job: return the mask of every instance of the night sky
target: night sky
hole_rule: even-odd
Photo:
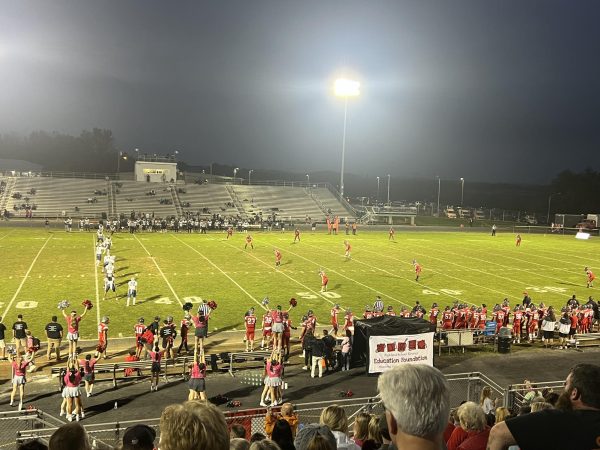
[[[84,128],[112,128],[121,150],[166,153],[178,150],[183,160],[196,164],[221,163],[250,168],[286,169],[295,171],[340,170],[344,102],[332,95],[333,80],[342,74],[360,80],[362,96],[349,102],[346,170],[357,174],[453,178],[466,180],[547,183],[561,170],[600,169],[600,1],[506,1],[342,1],[320,0],[162,1],[0,0],[0,133],[52,130],[78,135]]]

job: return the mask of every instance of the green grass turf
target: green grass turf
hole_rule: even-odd
[[[152,317],[172,315],[179,321],[183,313],[180,304],[201,298],[214,299],[219,304],[211,319],[211,329],[243,329],[243,313],[253,305],[260,313],[262,297],[269,296],[272,305],[283,304],[287,309],[290,297],[298,298],[298,307],[290,312],[296,325],[308,308],[315,310],[320,323],[328,324],[331,304],[338,303],[358,313],[378,295],[398,311],[403,305],[412,306],[417,299],[428,309],[433,301],[444,307],[456,300],[490,306],[508,297],[513,305],[521,301],[523,290],[528,290],[534,301],[560,306],[573,294],[584,300],[596,290],[586,288],[583,266],[600,267],[599,240],[579,241],[572,236],[524,235],[521,248],[516,248],[513,234],[501,234],[493,238],[486,232],[396,232],[396,242],[388,241],[387,232],[360,232],[355,236],[302,232],[302,242],[293,244],[293,232],[255,233],[254,238],[255,250],[244,250],[244,234],[238,232],[228,241],[223,233],[197,234],[114,234],[112,253],[117,256],[118,301],[112,296],[102,301],[102,274],[94,266],[94,233],[48,231],[40,229],[0,228],[0,314],[9,328],[20,311],[34,333],[43,336],[43,328],[53,314],[61,315],[56,304],[65,298],[80,311],[82,299],[89,298],[95,305],[81,324],[83,338],[95,338],[97,318],[107,315],[111,318],[110,336],[130,336],[136,319],[142,315],[149,324]],[[125,308],[126,283],[133,274],[138,278],[138,306]],[[329,277],[329,294],[320,294],[319,268],[325,269]],[[413,258],[423,265],[422,281],[414,282]],[[283,253],[282,267],[275,269],[273,250],[277,246]],[[351,260],[345,260],[343,242],[348,237],[353,247]]]

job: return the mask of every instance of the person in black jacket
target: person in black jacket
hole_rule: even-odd
[[[323,362],[325,355],[325,345],[322,340],[312,336],[310,345],[312,354],[311,361],[311,377],[314,378],[315,376],[315,370],[318,365],[318,371],[320,379],[323,374]]]
[[[336,344],[336,338],[330,335],[327,329],[323,329],[323,334],[322,341],[324,345],[324,355],[326,363],[326,372],[329,372],[330,367],[333,371],[335,365],[335,361],[333,357],[334,353],[334,348]]]

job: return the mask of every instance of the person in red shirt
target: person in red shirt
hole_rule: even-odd
[[[245,239],[245,244],[244,249],[247,249],[247,246],[250,245],[252,249],[254,249],[253,245],[253,241],[252,236],[248,234]]]
[[[501,328],[504,326],[504,322],[506,314],[504,310],[501,307],[497,306],[498,310],[495,310],[496,328],[496,334],[498,334]]]
[[[324,271],[325,270],[321,270],[320,269],[319,274],[321,278],[321,291],[319,292],[326,292],[327,290],[328,281],[329,281],[327,276]]]
[[[437,318],[439,314],[439,309],[437,303],[434,302],[430,310],[429,315],[429,322],[432,324],[437,325]]]
[[[511,312],[511,310],[509,301],[506,297],[503,301],[502,306],[502,310],[505,312],[503,326],[508,326],[509,321]]]
[[[26,382],[26,368],[31,363],[19,354],[14,355],[9,352],[9,360],[10,360],[13,373],[12,384],[12,389],[10,399],[10,406],[14,406],[14,399],[17,389],[19,390],[19,399],[18,411],[22,410],[23,400],[25,394],[24,390]]]
[[[77,317],[77,313],[74,309],[68,316],[63,308],[62,313],[66,320],[67,324],[67,339],[69,343],[69,355],[75,358],[76,356],[77,343],[79,338],[79,324],[89,309],[86,307],[81,315]]]
[[[141,357],[141,353],[144,347],[144,344],[141,339],[143,334],[146,329],[144,322],[144,318],[142,317],[138,319],[138,322],[134,326],[134,330],[136,342],[136,350],[135,354],[139,360]]]
[[[513,316],[513,327],[512,331],[513,337],[513,343],[519,344],[521,341],[521,330],[523,318],[524,318],[523,307],[519,305],[516,305]]]
[[[79,388],[82,378],[79,365],[79,361],[75,358],[74,359],[68,358],[66,373],[63,380],[64,384],[63,392],[62,396],[67,400],[66,409],[66,418],[69,422],[73,420],[73,413],[75,413],[75,421],[85,417]]]
[[[297,228],[296,227],[294,234],[294,244],[296,241],[300,242],[300,230]]]
[[[529,343],[533,343],[536,336],[537,336],[539,324],[540,317],[540,313],[534,304],[530,304],[530,318],[529,322],[528,331]]]
[[[522,239],[520,235],[521,234],[517,234],[516,239],[516,245],[518,248],[521,244],[521,241]]]
[[[272,334],[272,330],[273,318],[268,310],[263,316],[262,321],[262,332],[261,349],[269,348],[271,344]]]
[[[343,331],[350,331],[353,335],[354,331],[354,318],[352,313],[350,309],[347,309],[345,313]]]
[[[585,271],[587,276],[587,288],[593,287],[593,282],[595,278],[595,276],[591,270],[587,267],[585,267]]]
[[[104,359],[107,359],[107,352],[106,354],[108,343],[108,328],[109,318],[106,316],[104,316],[98,326],[98,342],[96,354],[97,358],[104,357]]]
[[[386,315],[391,316],[396,316],[396,314],[394,310],[392,305],[388,305]]]
[[[80,367],[83,367],[84,371],[84,377],[85,389],[87,397],[91,397],[93,394],[93,390],[95,379],[95,366],[98,360],[97,358],[92,358],[92,354],[87,354],[84,360],[80,360],[79,363]]]
[[[257,319],[255,314],[253,306],[246,314],[244,318],[245,326],[245,338],[246,352],[252,352],[254,347],[255,331],[256,323]]]
[[[413,264],[415,272],[416,277],[415,280],[416,281],[418,282],[422,271],[422,266],[415,260],[413,260]]]
[[[396,240],[394,238],[395,231],[393,227],[390,227],[389,231],[389,235],[388,240],[392,240],[392,241]]]
[[[366,319],[370,319],[374,317],[370,306],[368,305],[367,305],[363,314],[363,318]]]
[[[275,249],[274,251],[275,259],[275,266],[278,267],[281,265],[282,254],[281,253],[279,249]]]
[[[189,329],[191,325],[191,315],[187,312],[184,317],[180,323],[180,330],[181,342],[176,354],[180,355],[182,348],[185,348],[186,353],[189,353],[188,342],[188,335]]]
[[[454,313],[450,308],[449,306],[446,306],[442,314],[442,327],[444,330],[448,330],[453,328],[454,318],[455,314]]]
[[[232,228],[231,226],[227,228],[227,234],[226,239],[230,239],[228,238],[232,237],[233,231],[233,226]]]
[[[335,304],[331,310],[330,312],[332,329],[334,336],[337,336],[339,327],[338,319],[338,315],[340,311],[340,307],[339,304]]]

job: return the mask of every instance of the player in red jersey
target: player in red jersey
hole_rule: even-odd
[[[294,244],[296,241],[300,242],[300,231],[297,227],[294,232]]]
[[[96,356],[99,360],[100,356],[107,360],[107,356],[106,352],[108,344],[108,328],[109,318],[106,316],[104,316],[98,326],[98,344],[96,350]]]
[[[229,239],[231,236],[232,238],[233,230],[233,226],[232,228],[231,226],[227,228],[227,234],[226,238]]]
[[[262,332],[261,349],[267,348],[270,346],[272,335],[272,327],[273,319],[269,310],[263,315],[262,322]],[[266,348],[265,346],[266,343]]]
[[[344,241],[345,251],[345,258],[347,259],[351,259],[351,250],[352,248],[349,242],[350,241]]]
[[[144,322],[146,320],[142,317],[138,319],[138,322],[134,326],[135,337],[136,343],[136,356],[138,359],[141,358],[141,353],[144,348],[144,344],[141,340],[143,334],[146,329]]]
[[[281,253],[279,249],[275,249],[274,251],[275,259],[275,266],[278,267],[281,265],[282,254]]]
[[[330,316],[332,328],[332,332],[334,336],[337,336],[339,327],[338,319],[338,315],[340,311],[340,308],[339,304],[335,304],[331,310],[330,312]]]
[[[521,244],[521,241],[522,239],[520,235],[521,234],[517,234],[516,239],[516,245],[518,248]]]
[[[368,305],[367,305],[363,314],[363,318],[366,319],[370,319],[374,317],[371,307]]]
[[[254,348],[255,330],[257,318],[256,318],[254,309],[252,306],[246,314],[244,319],[245,325],[245,340],[246,352],[252,352]]]
[[[392,316],[396,316],[396,312],[394,310],[392,305],[389,305],[387,308],[387,313],[386,311],[385,315]]]
[[[585,271],[587,276],[587,286],[588,288],[593,287],[593,282],[595,278],[595,276],[591,270],[587,267],[585,267]]]
[[[508,298],[504,298],[502,305],[502,308],[504,312],[505,313],[504,318],[503,326],[508,326],[510,316],[511,312],[510,304]]]
[[[498,334],[500,330],[504,325],[504,322],[506,315],[505,311],[498,305],[494,308],[494,315],[496,323],[496,334]]]
[[[354,319],[352,311],[348,308],[345,313],[343,331],[350,331],[353,335],[354,333]]]
[[[411,317],[411,313],[408,309],[408,308],[404,306],[403,308],[402,306],[399,316],[402,317],[408,318]]]
[[[188,343],[188,335],[189,329],[191,325],[191,315],[187,311],[180,323],[180,332],[181,342],[176,354],[180,355],[179,354],[184,347],[187,354],[189,352]]]
[[[319,274],[321,278],[321,291],[319,292],[326,292],[327,290],[328,281],[329,281],[327,276],[324,271],[325,270],[321,270],[320,269]]]
[[[390,227],[389,231],[389,235],[388,240],[392,240],[392,241],[396,240],[394,238],[395,231],[393,227]]]
[[[534,304],[530,304],[530,316],[529,323],[527,331],[528,331],[528,338],[530,343],[534,343],[534,340],[537,336],[539,324],[540,314],[537,308]]]
[[[434,325],[437,325],[437,320],[439,313],[439,309],[437,303],[434,302],[429,312],[429,322]]]
[[[442,320],[441,318],[442,328],[445,330],[452,329],[454,321],[454,313],[450,308],[449,306],[446,306],[445,309],[442,314]]]
[[[246,241],[244,249],[247,249],[247,246],[250,245],[252,249],[254,249],[253,244],[253,240],[251,235],[249,233],[244,240]]]
[[[519,344],[521,341],[521,329],[522,323],[524,316],[523,307],[519,305],[516,305],[513,316],[513,327],[512,331],[513,337],[513,343]]]
[[[463,304],[459,304],[455,314],[455,319],[454,328],[459,329],[467,328],[466,327],[466,312],[467,310]]]
[[[422,266],[415,260],[413,260],[413,264],[415,272],[416,277],[415,280],[416,281],[418,282],[422,271]]]

